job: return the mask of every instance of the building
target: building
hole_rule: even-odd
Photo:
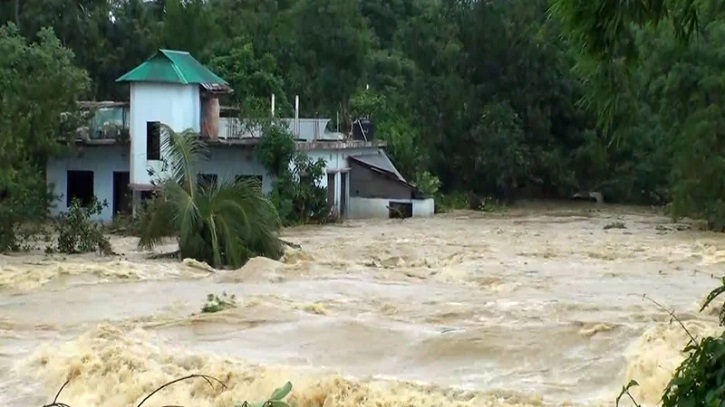
[[[156,124],[164,123],[176,131],[192,129],[208,142],[210,157],[197,165],[200,176],[215,179],[233,179],[237,177],[254,177],[261,179],[264,192],[272,190],[273,179],[255,156],[254,147],[261,136],[252,129],[244,129],[237,117],[229,117],[229,109],[219,107],[219,96],[233,91],[226,82],[206,68],[188,53],[163,49],[116,81],[130,83],[130,102],[88,102],[81,105],[93,112],[91,123],[80,132],[73,152],[50,160],[47,167],[47,182],[61,198],[52,211],[56,215],[68,209],[72,196],[88,202],[93,196],[108,203],[98,220],[109,221],[118,213],[129,213],[152,188],[151,170],[162,175],[161,134]],[[330,208],[344,218],[387,217],[402,213],[406,216],[429,216],[433,214],[433,199],[420,196],[416,188],[402,177],[383,150],[384,143],[367,139],[373,136],[372,132],[358,131],[355,138],[328,129],[329,119],[299,119],[297,112],[294,119],[282,119],[295,134],[297,148],[315,159],[325,159],[327,176],[320,181],[328,190]]]

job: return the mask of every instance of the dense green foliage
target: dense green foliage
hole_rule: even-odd
[[[262,136],[256,148],[256,153],[260,161],[275,178],[270,198],[278,212],[282,221],[285,226],[303,223],[328,221],[329,212],[326,190],[321,184],[322,179],[325,174],[325,162],[321,159],[314,160],[306,155],[303,151],[297,151],[293,136],[289,130],[280,123],[275,122],[270,125],[263,126]]]
[[[703,338],[697,338],[690,333],[685,325],[672,311],[668,311],[672,318],[671,322],[676,321],[690,338],[682,352],[688,355],[676,370],[664,390],[661,400],[662,407],[676,407],[685,406],[700,407],[721,406],[725,401],[725,332],[716,337],[707,336]],[[720,285],[709,293],[700,309],[700,313],[707,308],[725,292],[725,276]],[[629,398],[636,407],[641,406],[629,391],[640,384],[635,380],[631,380],[621,391],[615,402],[618,407],[622,399]],[[720,307],[719,319],[721,326],[725,326],[725,302]],[[653,301],[657,306],[662,307],[659,303]]]
[[[45,217],[52,198],[45,189],[45,158],[62,148],[58,141],[62,129],[73,128],[71,119],[76,118],[71,114],[61,117],[61,112],[74,112],[75,102],[83,94],[88,82],[86,74],[75,65],[73,53],[64,48],[50,30],[41,30],[34,34],[32,42],[20,35],[14,24],[0,28],[0,139],[0,251],[20,249],[23,244],[18,235],[20,223],[42,221]]]
[[[165,125],[163,130],[168,136],[162,141],[163,156],[167,158],[165,163],[166,171],[158,176],[157,184],[160,190],[149,204],[142,222],[139,245],[149,249],[168,237],[177,237],[182,257],[205,261],[215,267],[229,266],[238,267],[254,256],[264,256],[277,259],[282,255],[281,243],[277,236],[280,226],[278,215],[273,205],[263,193],[259,184],[252,180],[221,181],[217,183],[207,184],[197,180],[195,164],[205,157],[207,145],[195,134],[188,132],[177,133]]]
[[[457,0],[153,0],[85,0],[25,0],[17,10],[11,2],[0,4],[0,21],[16,22],[19,29],[5,28],[1,37],[8,56],[0,64],[4,103],[2,132],[11,134],[0,150],[4,163],[19,163],[2,175],[5,190],[17,187],[18,170],[36,171],[47,152],[50,128],[60,125],[52,117],[71,109],[70,100],[84,95],[85,71],[91,80],[91,98],[127,100],[129,90],[113,81],[161,47],[186,49],[229,81],[237,91],[222,102],[240,107],[245,118],[268,112],[270,94],[275,93],[278,115],[290,115],[295,94],[301,97],[301,117],[330,117],[335,127],[347,132],[356,118],[367,115],[375,121],[377,137],[388,141],[390,155],[405,177],[431,194],[463,193],[506,200],[522,197],[565,197],[577,192],[600,191],[607,201],[643,204],[671,204],[672,214],[705,217],[713,228],[725,229],[725,185],[721,180],[723,146],[721,82],[723,21],[718,1],[649,0],[645,1],[503,0],[476,2]],[[282,212],[300,212],[296,219],[312,218],[310,207],[292,209],[295,194],[289,194],[285,179],[278,182],[276,204]],[[30,182],[11,196],[16,201],[45,192]],[[23,124],[28,105],[43,124]],[[671,23],[656,26],[646,23],[665,20]],[[29,71],[37,81],[23,81]],[[43,38],[31,48],[26,41]],[[286,224],[294,216],[281,214]],[[12,216],[3,210],[0,219]]]
[[[73,198],[68,211],[64,213],[55,220],[54,227],[57,237],[57,243],[54,248],[50,246],[46,248],[47,252],[57,251],[61,253],[84,253],[96,251],[102,254],[111,254],[112,250],[110,242],[105,235],[102,226],[92,221],[93,216],[100,214],[102,210],[108,204],[104,202],[93,201],[91,205],[84,207],[77,198]]]

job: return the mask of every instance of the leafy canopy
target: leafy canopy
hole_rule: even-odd
[[[44,219],[51,201],[45,181],[45,163],[49,156],[60,151],[62,144],[58,142],[61,137],[69,138],[74,134],[75,124],[76,100],[82,96],[87,88],[88,78],[85,71],[75,66],[73,52],[63,47],[51,29],[42,29],[34,42],[24,38],[13,24],[0,27],[0,111],[0,251],[13,250],[19,248],[16,233],[19,223],[23,221],[39,221]]]

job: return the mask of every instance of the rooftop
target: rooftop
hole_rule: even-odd
[[[208,91],[216,93],[231,93],[232,89],[226,81],[211,71],[195,59],[190,53],[183,51],[160,49],[157,53],[135,68],[118,78],[115,82],[146,82],[169,83],[185,85],[197,84],[203,87]]]

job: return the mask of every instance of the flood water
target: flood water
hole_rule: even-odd
[[[232,406],[245,400],[259,401],[289,379],[295,385],[289,403],[298,407],[372,406],[612,406],[620,387],[632,378],[641,384],[632,394],[644,405],[656,405],[662,390],[681,359],[687,335],[643,294],[674,310],[696,336],[719,333],[714,312],[698,313],[699,305],[725,271],[725,235],[699,231],[685,223],[675,224],[647,209],[583,205],[563,208],[555,205],[513,209],[505,213],[456,212],[425,219],[351,221],[335,225],[286,229],[284,238],[300,245],[302,250],[289,250],[281,262],[257,258],[238,271],[213,271],[193,262],[145,260],[147,254],[136,251],[134,238],[114,238],[113,243],[123,257],[21,255],[0,257],[0,404],[7,406],[41,406],[50,402],[65,379],[72,379],[58,400],[75,407],[133,407],[148,393],[171,379],[194,373],[209,374],[227,383],[227,390],[210,388],[203,380],[180,383],[156,394],[144,406],[184,405],[190,407]],[[208,293],[237,295],[237,307],[214,314],[199,314]],[[605,228],[614,222],[622,222],[626,228]]]

